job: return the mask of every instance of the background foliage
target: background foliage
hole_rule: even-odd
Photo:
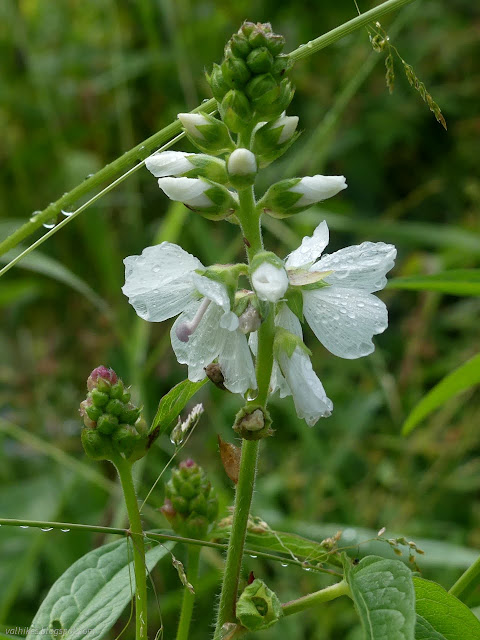
[[[164,197],[147,171],[143,169],[72,223],[0,281],[0,516],[119,525],[124,519],[113,484],[113,467],[87,463],[80,444],[77,409],[89,371],[98,364],[112,365],[133,388],[151,418],[161,395],[186,374],[169,349],[169,323],[153,326],[139,320],[121,293],[124,257],[160,240],[176,241],[207,264],[241,259],[243,250],[235,227],[206,221]],[[478,390],[453,398],[406,439],[399,434],[405,417],[430,387],[479,351],[479,298],[391,289],[383,293],[390,311],[390,327],[371,357],[354,362],[337,359],[307,336],[319,374],[336,408],[332,417],[311,429],[296,418],[291,400],[271,402],[277,433],[263,448],[254,510],[273,527],[321,539],[343,528],[345,545],[371,536],[357,527],[438,540],[457,546],[433,547],[419,563],[424,575],[449,587],[471,556],[463,547],[480,547],[480,452]],[[381,24],[443,110],[449,129],[445,132],[408,84],[398,64],[393,96],[385,89],[384,55],[373,52],[364,29],[297,65],[291,75],[297,91],[290,113],[300,115],[301,139],[270,171],[276,178],[315,173],[344,174],[350,187],[341,197],[286,221],[269,221],[266,242],[283,256],[324,217],[332,228],[330,251],[368,239],[396,243],[400,252],[395,277],[478,267],[480,248],[478,153],[480,76],[478,70],[480,11],[468,0],[418,1]],[[55,2],[51,0],[5,0],[0,7],[2,75],[0,171],[1,236],[127,149],[210,96],[203,71],[221,58],[224,42],[245,18],[272,22],[275,30],[287,36],[287,51],[356,15],[353,3],[273,1],[113,0]],[[0,533],[0,625],[28,625],[50,585],[74,560],[105,540],[96,535],[1,528]],[[197,397],[206,405],[206,416],[183,452],[204,465],[219,493],[224,515],[234,493],[219,461],[216,434],[232,442],[231,422],[240,400],[207,384]],[[354,611],[342,600],[282,622],[282,633],[318,640],[341,637],[356,623]],[[246,567],[267,581],[284,601],[329,583],[324,577],[247,557]],[[205,549],[192,638],[204,638],[212,617],[211,603],[217,588],[222,557]],[[182,588],[176,572],[166,561],[154,571],[167,638],[172,636]],[[173,451],[167,437],[152,452],[138,474],[144,496]],[[163,503],[160,488],[151,497],[153,507]],[[361,545],[351,551],[360,557],[368,547]],[[480,605],[479,593],[471,595],[471,606]],[[387,544],[374,552],[392,553]],[[276,630],[261,635],[274,638]]]

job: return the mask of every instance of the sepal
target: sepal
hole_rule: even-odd
[[[283,615],[281,604],[277,595],[260,579],[256,579],[246,587],[240,596],[236,605],[236,614],[238,619],[243,626],[250,631],[257,631],[265,629],[276,623]]]
[[[179,113],[178,116],[189,139],[192,143],[203,152],[218,155],[225,153],[234,149],[234,145],[226,125],[218,119],[207,113]]]

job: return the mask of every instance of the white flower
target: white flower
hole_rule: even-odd
[[[302,178],[297,184],[289,189],[290,192],[302,194],[302,197],[295,203],[295,207],[305,207],[310,205],[332,197],[339,193],[342,190],[347,188],[346,180],[344,176],[330,176],[316,175]]]
[[[234,175],[246,175],[255,174],[257,171],[257,164],[255,156],[249,149],[239,148],[234,150],[228,159],[227,166],[229,174]]]
[[[298,417],[304,419],[309,426],[313,426],[322,417],[327,417],[331,415],[333,408],[333,404],[326,394],[322,384],[313,369],[308,353],[302,346],[297,345],[291,354],[283,350],[276,350],[276,357],[273,364],[270,386],[272,394],[279,390],[281,398],[292,395]],[[283,328],[298,338],[302,339],[302,328],[298,319],[285,303],[280,303],[275,319],[275,326]],[[257,352],[258,337],[255,333],[250,336],[249,343],[253,353]]]
[[[178,117],[188,134],[190,134],[193,138],[197,138],[201,140],[205,140],[205,136],[203,134],[197,127],[210,124],[212,123],[203,114],[199,113],[179,113]]]
[[[147,168],[154,176],[158,178],[170,176],[179,176],[193,169],[195,165],[189,161],[189,157],[196,154],[190,154],[185,152],[175,151],[166,151],[151,155],[144,161]]]
[[[274,130],[282,126],[282,130],[278,139],[278,144],[282,144],[287,141],[292,137],[296,130],[299,120],[298,116],[289,116],[283,115],[270,125],[271,130]]]
[[[396,250],[394,246],[380,242],[376,243],[368,242],[342,249],[330,255],[326,255],[318,260],[329,240],[329,232],[325,220],[316,229],[312,237],[305,237],[300,247],[289,255],[285,263],[287,270],[293,270],[290,276],[291,285],[300,284],[297,278],[300,269],[314,281],[316,273],[330,287],[301,289],[303,297],[303,312],[306,320],[319,340],[329,351],[338,356],[349,359],[355,359],[372,353],[374,349],[372,337],[383,332],[388,327],[388,314],[385,304],[371,293],[384,289],[387,281],[385,275],[394,265]]]
[[[181,202],[194,208],[209,208],[215,205],[213,202],[204,192],[212,187],[209,183],[200,179],[183,177],[178,178],[170,177],[163,177],[158,180],[159,187],[164,191],[165,195],[172,200]]]
[[[265,261],[260,264],[252,274],[252,283],[259,299],[265,301],[276,302],[284,296],[289,284],[287,273],[283,267],[278,267],[269,262]]]
[[[123,291],[139,316],[150,322],[160,322],[180,314],[171,330],[172,345],[179,362],[188,365],[188,376],[191,381],[199,381],[206,377],[205,367],[217,359],[224,377],[224,386],[234,393],[243,393],[250,388],[256,388],[255,370],[245,335],[240,331],[238,318],[231,310],[227,286],[195,272],[205,269],[199,260],[175,244],[164,242],[159,245],[146,248],[140,256],[130,256],[125,259],[126,279]]]

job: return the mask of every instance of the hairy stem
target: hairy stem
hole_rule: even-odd
[[[124,494],[125,502],[130,525],[130,529],[133,545],[134,569],[136,586],[135,599],[136,625],[136,640],[147,640],[147,594],[145,553],[144,536],[138,504],[132,476],[132,467],[130,463],[123,458],[117,457],[114,462],[118,472]]]
[[[190,626],[195,598],[195,594],[186,587],[184,589],[181,613],[177,633],[176,640],[188,640]],[[188,552],[187,575],[188,580],[195,589],[197,585],[198,571],[200,552],[200,548],[189,547]]]
[[[181,132],[181,123],[177,120],[134,147],[90,177],[85,180],[35,216],[0,243],[0,256],[15,247],[23,240],[28,237],[46,222],[60,215],[62,209],[67,209],[101,184],[120,174],[139,158],[143,159],[160,146],[167,143]],[[388,0],[380,5],[358,16],[308,43],[297,48],[289,54],[290,58],[295,61],[305,58],[332,44],[357,29],[378,19],[382,16],[414,1],[415,0]],[[74,214],[52,229],[38,240],[35,246],[38,246],[65,225],[69,223],[80,210],[76,210]],[[205,111],[211,113],[216,110],[216,102],[213,98],[194,109],[194,112]],[[108,187],[97,195],[99,197],[118,184],[131,173],[127,172]],[[87,209],[98,197],[94,197],[81,210]],[[0,271],[0,275],[6,272],[14,263],[9,264]],[[144,165],[142,161],[134,170]]]
[[[232,525],[228,548],[214,639],[220,638],[223,623],[235,620],[235,610],[249,514],[254,489],[259,445],[259,441],[243,440],[238,482],[236,489],[236,493]],[[265,409],[267,405],[271,372],[273,363],[274,313],[273,305],[271,305],[270,312],[258,331],[257,375],[258,393],[257,397],[246,404],[261,405]],[[250,263],[255,254],[263,249],[259,215],[256,209],[253,186],[239,191],[240,210],[238,214],[247,249],[247,255]]]

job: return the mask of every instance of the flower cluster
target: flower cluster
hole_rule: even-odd
[[[188,366],[188,379],[196,382],[208,376],[220,387],[235,393],[254,395],[257,383],[254,363],[258,345],[258,328],[273,313],[275,330],[274,358],[269,392],[279,391],[281,397],[292,395],[298,416],[311,425],[332,412],[333,406],[312,366],[309,351],[303,341],[302,323],[306,322],[321,343],[334,355],[349,359],[365,356],[374,351],[372,337],[384,331],[388,324],[386,305],[374,295],[386,285],[386,273],[393,267],[396,251],[392,245],[367,242],[322,256],[330,238],[327,223],[322,221],[285,260],[257,245],[249,254],[249,264],[204,266],[198,259],[175,244],[164,242],[125,259],[126,277],[123,291],[140,317],[156,323],[178,316],[170,332],[172,345],[179,362]],[[270,25],[245,23],[227,44],[223,63],[214,67],[208,79],[219,105],[220,119],[204,113],[178,114],[187,136],[201,153],[166,151],[147,157],[146,165],[168,197],[213,220],[227,219],[243,229],[258,227],[262,215],[285,218],[338,194],[347,187],[345,177],[317,175],[283,180],[273,185],[256,201],[253,187],[258,171],[286,152],[297,136],[298,117],[284,114],[294,92],[286,76],[288,56],[282,56],[283,38],[273,33]],[[240,277],[247,278],[250,284],[240,283]],[[250,205],[244,207],[245,194]]]
[[[132,403],[130,391],[124,385],[113,370],[101,365],[92,371],[87,381],[88,396],[80,405],[80,413],[85,425],[81,435],[83,446],[88,456],[94,459],[107,459],[111,460],[116,456],[121,455],[128,459],[133,460],[137,459],[145,454],[147,441],[146,426],[141,417],[141,409]]]
[[[170,523],[175,532],[180,535],[201,539],[205,537],[211,524],[215,521],[218,511],[218,500],[203,469],[190,458],[180,463],[179,467],[173,469],[171,478],[165,487],[165,503],[160,509]]]

